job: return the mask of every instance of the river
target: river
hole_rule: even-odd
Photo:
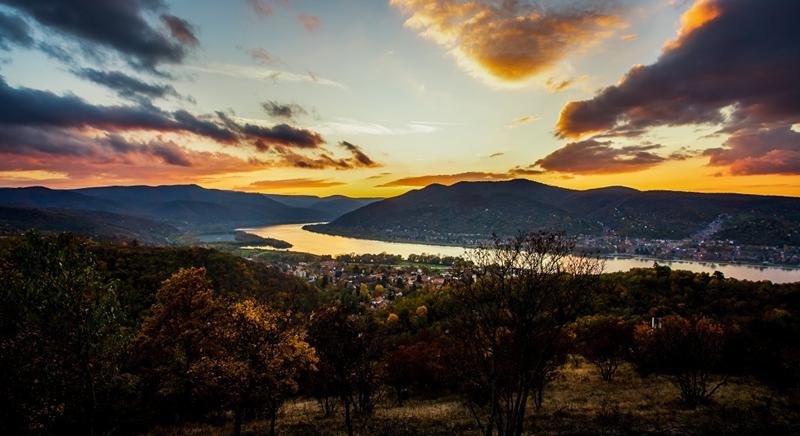
[[[285,224],[256,228],[241,229],[259,236],[276,238],[293,244],[292,251],[305,252],[319,255],[362,254],[371,254],[384,253],[400,255],[406,257],[410,254],[433,254],[441,256],[461,256],[468,250],[462,247],[407,243],[388,242],[320,234],[301,229],[306,224]],[[762,266],[721,263],[711,263],[692,261],[669,261],[658,260],[659,264],[668,265],[672,268],[700,272],[709,272],[720,271],[727,277],[753,281],[766,280],[778,283],[800,282],[800,268],[784,268],[773,266]],[[605,272],[625,271],[638,267],[652,267],[654,260],[635,258],[607,258],[605,262]]]

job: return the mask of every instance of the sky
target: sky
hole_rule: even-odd
[[[639,188],[800,196],[800,26],[800,1],[771,0],[227,0],[0,0],[0,186],[46,186],[56,188],[114,185],[198,184],[205,187],[269,193],[389,197],[433,183],[524,178],[578,190],[617,185]]]

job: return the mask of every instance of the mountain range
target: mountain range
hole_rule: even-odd
[[[373,203],[343,215],[327,224],[305,226],[310,230],[324,233],[391,241],[405,241],[456,244],[474,244],[493,235],[510,235],[522,231],[563,231],[575,235],[595,236],[612,235],[635,238],[666,239],[706,238],[731,240],[737,243],[756,245],[800,245],[800,198],[789,197],[729,194],[715,194],[669,191],[644,191],[623,187],[610,187],[586,190],[567,189],[522,179],[502,182],[462,182],[449,186],[435,184],[395,197]]]
[[[0,221],[0,228],[15,229],[23,225],[25,216],[33,223],[47,222],[48,230],[64,230],[70,230],[76,227],[85,228],[92,219],[98,227],[105,227],[106,221],[123,223],[117,228],[138,222],[134,227],[159,228],[159,234],[168,227],[178,231],[224,231],[243,226],[258,226],[285,223],[296,223],[328,221],[377,200],[366,198],[271,195],[202,188],[196,185],[172,185],[168,186],[118,186],[60,190],[39,187],[17,188],[0,188],[0,205],[6,207]],[[131,228],[119,234],[123,237],[135,228]]]

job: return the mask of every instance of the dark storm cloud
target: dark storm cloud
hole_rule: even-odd
[[[337,157],[324,147],[325,141],[320,134],[311,130],[280,124],[271,127],[239,122],[222,112],[211,115],[196,115],[184,110],[166,112],[150,104],[123,106],[106,106],[94,105],[74,95],[57,95],[51,92],[26,88],[12,88],[0,76],[0,153],[6,159],[36,162],[38,166],[50,156],[68,156],[88,159],[94,164],[109,162],[128,164],[132,162],[150,162],[154,159],[171,166],[196,166],[200,168],[231,171],[240,161],[242,168],[263,168],[268,165],[316,169],[330,168],[344,170],[380,166],[357,146],[346,142],[340,144],[349,154],[344,157]],[[247,162],[223,153],[194,152],[172,142],[159,139],[145,142],[132,142],[121,135],[129,131],[143,131],[161,133],[187,133],[207,138],[218,144],[229,146],[248,146],[272,155],[273,160]],[[114,81],[115,88],[132,87],[140,93],[157,91],[122,79],[121,84]],[[219,159],[220,163],[202,162],[208,159]],[[101,80],[109,78],[100,73]]]
[[[730,173],[738,175],[775,174],[800,175],[800,133],[794,131],[787,127],[778,127],[770,129],[753,131],[744,130],[734,133],[726,140],[725,147],[706,150],[705,154],[709,157],[709,166],[725,166],[729,168]]]
[[[667,43],[661,56],[653,65],[633,67],[618,85],[605,88],[590,100],[569,102],[563,109],[556,130],[560,137],[578,137],[585,134],[603,132],[595,137],[634,136],[645,133],[650,128],[663,125],[714,124],[722,126],[719,132],[729,135],[722,147],[706,151],[710,166],[727,167],[730,174],[800,174],[800,135],[790,127],[800,121],[800,88],[797,81],[800,76],[800,26],[796,25],[800,10],[800,2],[777,0],[698,0],[684,15],[678,37]],[[684,153],[669,158],[686,157]]]
[[[77,157],[87,159],[97,163],[109,162],[134,156],[155,159],[169,165],[188,167],[193,166],[190,156],[191,152],[170,141],[154,140],[143,142],[130,141],[117,134],[111,133],[95,137],[81,133],[59,128],[47,129],[14,126],[16,127],[0,127],[0,154],[17,156],[16,158],[44,155],[72,158]]]
[[[146,15],[157,14],[166,9],[162,2],[157,0],[0,0],[1,3],[25,13],[41,25],[77,39],[82,44],[92,44],[114,49],[125,57],[133,64],[153,70],[160,64],[181,62],[188,53],[188,47],[196,45],[196,39],[187,23],[170,15],[161,15],[168,28],[168,32],[159,31],[148,19]]]
[[[11,45],[18,45],[26,47],[30,47],[34,42],[29,33],[29,27],[25,21],[18,16],[4,13],[0,10],[0,49],[9,49]]]
[[[537,161],[536,164],[544,170],[577,174],[604,174],[630,172],[646,169],[661,163],[667,159],[653,152],[662,147],[657,144],[653,144],[637,146],[629,146],[614,148],[610,141],[598,141],[593,139],[570,143]]]
[[[108,88],[115,92],[122,97],[133,100],[140,101],[144,99],[148,99],[170,97],[177,97],[178,93],[172,85],[149,83],[128,75],[119,71],[104,71],[88,68],[81,68],[72,71],[77,76]]]
[[[307,114],[308,112],[301,106],[297,104],[285,104],[274,101],[267,101],[262,104],[263,109],[269,116],[274,118],[293,119],[298,116]]]
[[[0,77],[0,125],[45,126],[67,128],[84,128],[89,127],[111,130],[145,130],[185,132],[209,138],[220,143],[233,145],[239,142],[250,142],[263,151],[276,144],[292,147],[311,149],[318,147],[325,142],[320,133],[283,124],[267,127],[248,124],[240,124],[221,114],[214,117],[200,117],[183,110],[168,113],[153,106],[99,106],[91,104],[74,95],[59,96],[51,92],[26,88],[12,88]]]
[[[556,131],[561,137],[574,137],[593,132],[639,129],[654,126],[705,123],[725,123],[733,129],[765,123],[786,122],[800,118],[800,87],[796,84],[800,73],[800,57],[797,53],[800,42],[800,26],[796,25],[800,12],[800,2],[780,0],[699,0],[686,13],[678,38],[668,43],[658,61],[651,65],[633,67],[618,85],[605,88],[590,100],[569,102],[563,109]],[[727,119],[721,109],[733,107],[733,116]]]
[[[319,133],[309,130],[295,127],[285,124],[279,124],[272,127],[268,127],[250,124],[245,124],[239,129],[243,134],[255,141],[257,148],[264,150],[268,150],[271,145],[280,145],[311,149],[317,148],[325,142]]]
[[[352,156],[352,160],[355,166],[364,167],[374,167],[380,165],[375,162],[362,151],[360,147],[347,141],[343,141],[339,143],[340,146],[350,152]]]

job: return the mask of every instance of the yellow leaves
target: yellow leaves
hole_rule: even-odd
[[[386,320],[387,324],[392,325],[396,325],[400,320],[399,316],[396,314],[392,313],[390,314],[389,314]]]

